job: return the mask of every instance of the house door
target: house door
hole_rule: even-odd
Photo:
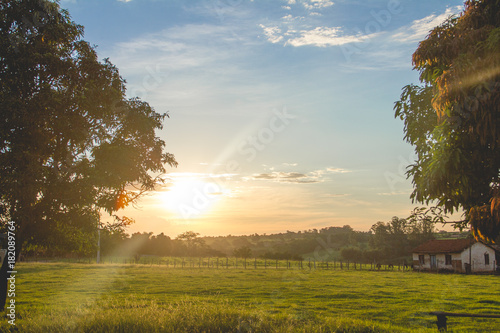
[[[435,255],[430,255],[430,263],[431,269],[435,269],[437,268],[437,264],[436,257]]]

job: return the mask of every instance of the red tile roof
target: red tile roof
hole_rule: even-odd
[[[470,246],[470,245],[475,243],[476,241],[468,239],[446,239],[442,240],[431,240],[413,249],[413,253],[459,253]]]

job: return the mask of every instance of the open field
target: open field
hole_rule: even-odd
[[[186,268],[168,269],[162,266],[148,265],[49,263],[22,263],[17,266],[16,287],[16,328],[21,332],[428,332],[436,332],[435,317],[426,314],[430,311],[442,311],[496,314],[500,312],[500,277],[493,276],[442,275],[392,271],[380,271],[272,269],[212,269]],[[500,320],[450,318],[448,322],[449,331],[478,332],[499,332]],[[3,321],[0,327],[1,332],[14,331],[14,327]]]

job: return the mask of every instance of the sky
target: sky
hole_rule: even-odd
[[[177,168],[167,167],[166,184],[141,199],[137,204],[117,213],[136,219],[126,232],[161,232],[172,237],[189,230],[208,236],[276,233],[348,225],[357,230],[366,231],[378,221],[388,222],[393,216],[407,217],[418,204],[411,201],[412,183],[405,177],[405,169],[414,159],[413,148],[405,142],[402,121],[394,118],[393,107],[405,85],[418,82],[418,72],[412,70],[411,55],[432,28],[463,9],[463,1],[335,0],[208,0],[194,1],[140,0],[60,0],[60,6],[68,10],[73,20],[85,27],[84,39],[96,46],[100,59],[108,58],[118,67],[127,84],[127,96],[144,99],[160,113],[168,112],[169,116],[158,136],[166,142],[166,150],[174,155],[179,164]]]

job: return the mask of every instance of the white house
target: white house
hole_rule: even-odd
[[[469,264],[472,272],[495,272],[499,263],[500,253],[493,245],[489,245],[470,239],[446,239],[444,240],[431,240],[419,246],[413,250],[413,267],[417,270],[447,270],[457,272],[466,272]]]

